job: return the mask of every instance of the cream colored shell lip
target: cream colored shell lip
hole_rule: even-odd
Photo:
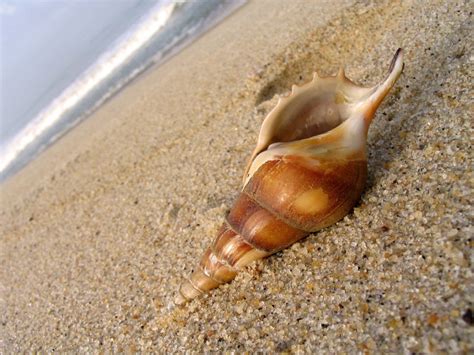
[[[382,82],[372,87],[363,87],[356,84],[346,77],[342,67],[336,76],[321,77],[315,72],[311,81],[301,86],[293,85],[290,96],[280,98],[277,104],[264,120],[259,135],[257,144],[250,159],[244,174],[243,188],[261,165],[270,160],[292,154],[297,149],[300,156],[304,146],[304,152],[310,160],[312,155],[320,157],[326,152],[328,156],[334,156],[336,152],[341,158],[359,151],[361,156],[365,156],[365,145],[367,132],[376,109],[400,75],[403,69],[403,50],[398,48],[391,62],[388,74]],[[334,126],[329,131],[304,139],[283,141],[278,137],[287,131],[298,131],[299,127],[294,125],[295,114],[311,100],[320,102],[318,112],[322,113],[314,120],[325,121],[319,123]],[[330,139],[337,134],[341,139]]]

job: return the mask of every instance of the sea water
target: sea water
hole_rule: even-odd
[[[123,2],[82,2],[83,8],[71,9],[65,1],[60,8],[45,9],[40,2],[31,4],[37,20],[43,10],[46,23],[41,21],[36,34],[34,28],[23,31],[15,31],[15,27],[30,25],[21,23],[8,22],[8,17],[15,15],[15,4],[0,4],[2,46],[0,54],[2,59],[1,95],[0,166],[0,181],[6,180],[86,117],[138,75],[151,66],[158,64],[169,58],[236,9],[244,4],[246,0],[206,0],[184,1],[162,0],[150,1],[131,0]],[[38,62],[46,56],[28,58],[25,54],[34,53],[35,46],[39,46],[38,52],[60,49],[59,54],[49,59],[51,64]],[[77,32],[66,31],[63,26],[65,21],[78,28]],[[29,15],[25,14],[17,22],[25,22]],[[72,7],[82,5],[78,2],[72,2]],[[18,75],[18,70],[25,70],[22,75]],[[12,52],[15,58],[8,56]]]

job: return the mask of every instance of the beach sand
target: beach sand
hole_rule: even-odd
[[[0,306],[0,351],[151,351],[170,352],[193,350],[364,352],[436,352],[465,353],[474,351],[472,254],[472,218],[473,189],[472,158],[473,74],[472,10],[467,1],[377,1],[373,2],[291,1],[252,1],[169,61],[146,73],[1,187]],[[188,276],[212,239],[238,192],[245,164],[254,146],[262,120],[291,85],[308,82],[314,70],[329,76],[345,63],[347,76],[358,83],[371,85],[381,80],[397,47],[405,49],[405,70],[395,87],[379,109],[369,133],[369,176],[366,189],[356,209],[340,222],[241,272],[234,281],[180,308],[171,306],[179,284]]]

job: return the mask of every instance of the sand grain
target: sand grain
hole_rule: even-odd
[[[24,350],[65,351],[119,350],[168,351],[197,350],[363,352],[469,352],[473,350],[472,208],[473,200],[472,148],[473,74],[472,9],[468,1],[430,1],[322,2],[253,1],[177,56],[133,84],[2,187],[0,278],[1,284],[0,351],[11,352]],[[322,74],[332,74],[345,62],[348,76],[358,83],[373,84],[382,78],[397,47],[404,47],[406,65],[403,75],[378,112],[369,135],[369,181],[360,203],[344,220],[247,269],[232,282],[182,308],[168,308],[182,277],[188,275],[213,237],[238,190],[244,168],[263,118],[292,84],[308,81],[316,68]]]

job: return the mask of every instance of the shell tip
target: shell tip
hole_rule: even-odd
[[[179,290],[177,293],[177,294],[174,299],[174,304],[177,306],[181,306],[188,302],[188,299],[185,298]]]
[[[345,70],[344,66],[341,66],[338,71],[337,76],[337,78],[341,79],[345,79],[346,78],[345,74]]]
[[[403,60],[403,51],[400,47],[396,52],[390,64],[389,70],[384,80],[379,84],[374,87],[371,91],[365,102],[361,107],[365,110],[365,114],[367,122],[367,128],[373,118],[376,110],[389,91],[393,86],[398,78],[401,74],[403,70],[404,65]]]
[[[400,62],[402,67],[400,71],[400,72],[402,71],[404,66],[403,59],[403,50],[402,48],[398,48],[396,51],[394,56],[390,64],[389,71],[390,72],[392,72],[397,65],[401,65],[399,64]]]

